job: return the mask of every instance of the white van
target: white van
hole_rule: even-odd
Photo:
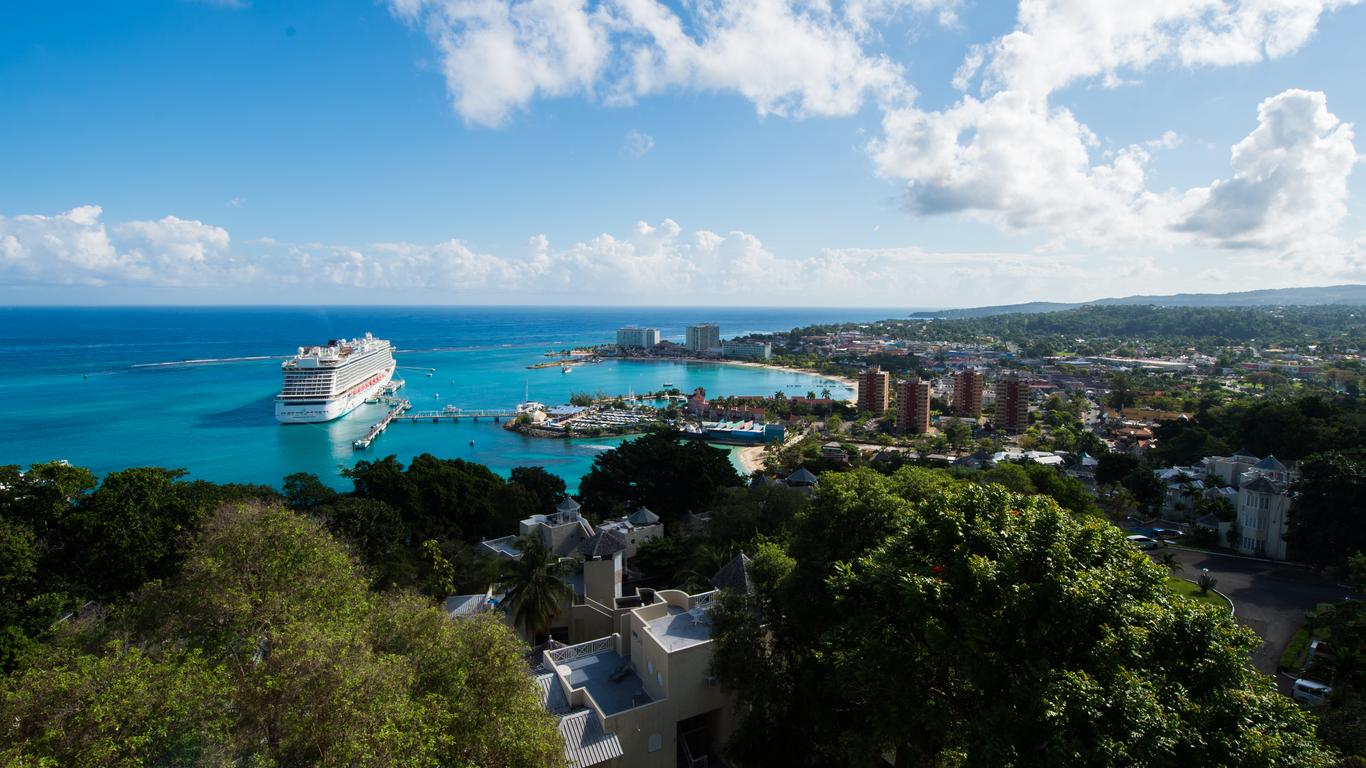
[[[1159,545],[1157,541],[1147,536],[1139,534],[1127,536],[1128,541],[1141,549],[1146,550],[1155,548]]]
[[[1330,686],[1323,683],[1304,678],[1300,678],[1295,681],[1292,688],[1292,698],[1297,701],[1310,706],[1318,706],[1325,703],[1332,690]]]

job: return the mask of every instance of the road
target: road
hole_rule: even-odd
[[[1206,568],[1217,580],[1216,588],[1234,603],[1236,619],[1256,632],[1263,640],[1261,647],[1253,654],[1253,664],[1260,671],[1275,676],[1281,654],[1293,634],[1303,624],[1305,612],[1320,603],[1340,601],[1352,593],[1347,588],[1328,582],[1309,569],[1215,554],[1173,546],[1153,553],[1159,558],[1161,552],[1171,552],[1184,568],[1174,575],[1193,580]],[[1285,687],[1287,680],[1278,676],[1278,683]]]

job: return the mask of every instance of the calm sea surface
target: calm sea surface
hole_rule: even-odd
[[[0,352],[7,363],[0,381],[0,464],[28,464],[60,458],[102,473],[131,466],[154,465],[186,468],[197,479],[275,484],[290,472],[312,471],[339,488],[347,485],[338,472],[360,460],[395,454],[404,462],[423,452],[484,463],[503,475],[518,465],[542,465],[575,486],[597,453],[617,444],[615,439],[554,440],[522,437],[489,422],[395,423],[367,451],[350,446],[384,411],[383,405],[362,406],[348,416],[327,424],[282,426],[273,419],[273,397],[279,386],[281,360],[302,345],[371,332],[394,343],[405,395],[418,411],[452,404],[467,409],[511,407],[525,397],[556,405],[578,391],[618,394],[658,390],[665,381],[685,390],[701,386],[711,395],[798,393],[829,387],[839,396],[846,390],[817,376],[718,364],[610,361],[562,373],[558,367],[530,370],[546,350],[613,340],[616,327],[631,324],[659,327],[664,338],[680,341],[687,323],[719,321],[724,336],[788,329],[817,322],[870,320],[905,314],[904,310],[869,309],[565,308],[345,308],[0,308]]]

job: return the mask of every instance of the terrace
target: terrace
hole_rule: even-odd
[[[711,618],[707,609],[701,606],[686,610],[668,604],[666,615],[646,622],[646,629],[657,640],[661,647],[670,652],[682,650],[711,640]]]
[[[648,704],[653,700],[644,691],[642,682],[631,667],[630,662],[615,651],[613,637],[598,640],[548,652],[547,655],[560,675],[565,678],[571,689],[585,689],[604,716],[611,716],[630,709]]]

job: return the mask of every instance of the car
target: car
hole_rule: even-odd
[[[1327,641],[1323,640],[1313,640],[1310,644],[1308,651],[1307,662],[1311,664],[1317,661],[1331,661],[1335,658]]]
[[[1325,703],[1332,690],[1329,685],[1306,678],[1298,678],[1292,686],[1292,699],[1308,706],[1318,706]]]
[[[1175,538],[1183,535],[1183,532],[1177,529],[1157,527],[1151,529],[1151,536],[1159,538]]]
[[[1143,550],[1154,549],[1159,545],[1157,541],[1147,536],[1139,534],[1127,536],[1128,541]]]

